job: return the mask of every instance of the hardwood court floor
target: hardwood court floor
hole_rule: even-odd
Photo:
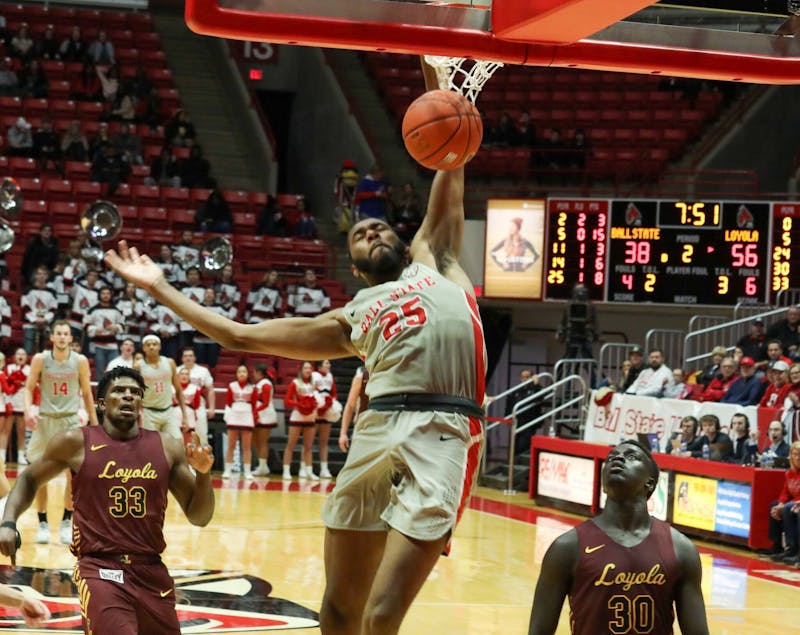
[[[184,596],[180,589],[188,582],[197,584],[214,577],[212,592],[241,589],[244,584],[238,574],[245,573],[268,581],[272,586],[271,595],[316,612],[323,590],[323,527],[319,517],[324,494],[322,486],[305,482],[284,483],[275,476],[245,486],[242,481],[215,482],[218,493],[215,517],[206,529],[190,526],[173,500],[167,512],[165,562],[184,579],[178,583],[179,606]],[[405,635],[526,635],[531,601],[541,559],[550,541],[577,522],[578,518],[535,507],[523,493],[509,498],[498,492],[480,488],[456,533],[451,556],[440,560],[411,610],[401,632]],[[704,573],[704,590],[711,632],[716,635],[746,635],[783,632],[787,625],[800,622],[800,569],[791,569],[753,558],[745,551],[700,544]],[[29,511],[19,521],[24,543],[17,564],[54,569],[71,569],[73,558],[61,544],[33,545],[36,515]],[[50,518],[58,518],[63,480],[50,485]],[[277,630],[249,630],[253,633],[316,633],[316,627],[293,630],[281,627]],[[221,569],[232,573],[222,582],[207,571]],[[569,633],[566,607],[557,634]],[[231,609],[247,607],[247,602],[233,603]],[[208,632],[186,628],[184,632]],[[12,630],[15,634],[33,631]]]

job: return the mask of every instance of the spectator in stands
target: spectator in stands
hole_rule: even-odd
[[[61,139],[61,152],[64,160],[84,162],[88,160],[89,156],[89,142],[82,130],[80,121],[73,119]]]
[[[788,374],[790,366],[783,361],[779,360],[772,365],[767,372],[769,382],[759,403],[760,407],[778,408],[782,407],[791,387]]]
[[[30,28],[27,22],[22,22],[19,27],[18,32],[11,39],[9,45],[9,54],[22,60],[27,60],[32,57],[34,50],[34,42],[30,34]]]
[[[63,179],[64,171],[63,163],[61,159],[61,151],[58,137],[53,128],[52,122],[49,117],[43,117],[40,126],[33,135],[33,142],[34,146],[33,155],[37,159],[40,171],[45,172],[50,163]]]
[[[206,287],[201,282],[200,269],[195,266],[190,266],[185,271],[185,281],[180,290],[182,294],[197,304],[203,304],[206,292]],[[192,347],[197,331],[187,322],[181,319],[180,324],[180,348]]]
[[[5,297],[0,295],[0,349],[4,348],[11,336],[11,329],[12,311],[10,306]],[[0,376],[0,419],[2,416],[3,408],[2,379]],[[0,364],[0,374],[2,374],[2,364]],[[2,423],[0,420],[0,428]]]
[[[216,367],[221,349],[221,346],[212,339],[200,332],[193,332],[193,347],[196,352],[197,358],[200,363],[212,368]],[[237,313],[237,309],[233,307],[226,308],[217,301],[214,289],[209,287],[204,289],[203,299],[200,303],[203,307],[215,313],[231,319],[236,319]]]
[[[697,383],[707,387],[716,377],[720,371],[720,365],[723,359],[727,354],[727,349],[723,346],[715,346],[711,352],[711,363],[707,365],[701,373],[696,378]]]
[[[611,386],[614,391],[619,392],[624,392],[626,388],[625,386],[632,363],[628,358],[621,363],[617,380]]]
[[[734,461],[739,464],[749,465],[753,463],[755,456],[758,452],[757,443],[757,433],[751,432],[749,418],[745,413],[736,413],[731,417],[730,428],[732,441],[734,445],[733,449]]]
[[[143,165],[143,160],[141,147],[141,143],[138,136],[133,133],[129,123],[124,122],[120,125],[119,132],[112,138],[112,145],[120,156],[123,162],[128,165]]]
[[[626,394],[642,396],[660,397],[666,388],[670,387],[673,382],[672,372],[664,363],[663,351],[659,349],[655,348],[648,353],[649,367],[641,371],[633,384],[626,390]]]
[[[789,454],[790,466],[786,472],[783,487],[777,500],[770,505],[769,536],[773,543],[772,548],[758,552],[762,555],[767,555],[777,562],[788,560],[788,564],[796,564],[800,547],[800,440],[791,445]],[[782,545],[782,538],[785,533],[786,540],[786,550]]]
[[[402,189],[393,202],[393,227],[395,231],[406,243],[410,244],[413,238],[420,226],[422,219],[422,201],[412,182],[408,182],[403,185]]]
[[[234,278],[234,270],[232,265],[228,264],[222,270],[218,279],[214,282],[213,289],[216,295],[216,302],[220,305],[227,311],[231,310],[238,311],[242,295],[239,285]]]
[[[742,349],[744,355],[752,358],[757,362],[761,362],[767,359],[766,346],[766,340],[764,328],[764,323],[762,319],[758,318],[752,321],[748,328],[748,333],[741,338],[735,345]]]
[[[775,457],[788,458],[790,449],[789,444],[785,441],[786,431],[786,426],[780,421],[775,420],[770,423],[767,430],[768,445],[763,448],[762,453],[770,453]]]
[[[283,237],[287,235],[288,231],[288,223],[282,209],[275,196],[269,195],[266,203],[258,218],[256,232],[257,235],[266,235],[278,237]]]
[[[767,341],[767,353],[766,366],[767,368],[773,366],[776,361],[782,361],[790,365],[794,364],[793,360],[785,355],[783,346],[780,340],[776,339],[771,339]]]
[[[330,309],[330,299],[325,289],[318,285],[316,273],[311,269],[305,269],[303,282],[295,286],[294,292],[289,295],[287,306],[287,315],[292,315],[300,317],[314,317],[321,314]]]
[[[117,337],[124,332],[124,317],[113,301],[112,290],[105,285],[98,290],[98,303],[90,309],[84,317],[84,329],[94,353],[95,380],[99,381],[105,371],[108,364],[118,354]]]
[[[81,72],[77,81],[73,80],[71,83],[72,90],[71,97],[75,100],[96,102],[102,100],[102,85],[96,70],[96,66],[92,60],[85,59]]]
[[[116,305],[123,317],[123,331],[125,338],[131,341],[136,345],[140,344],[148,323],[148,313],[150,309],[150,304],[137,296],[137,286],[127,283],[116,301]]]
[[[146,185],[163,185],[171,187],[180,187],[181,183],[179,173],[179,168],[177,160],[169,147],[164,147],[158,156],[154,157],[150,165],[150,174],[145,180]]]
[[[179,326],[180,320],[176,314],[169,308],[156,302],[150,313],[152,320],[149,330],[158,335],[161,340],[161,354],[172,359],[176,359],[179,349]]]
[[[76,25],[72,27],[71,35],[62,42],[59,51],[60,57],[63,61],[68,62],[83,61],[86,56],[86,46],[82,36],[80,27]]]
[[[121,156],[116,150],[114,146],[109,144],[103,146],[100,152],[98,152],[93,160],[91,168],[91,177],[92,181],[108,184],[107,185],[106,195],[110,197],[114,195],[120,184],[126,181],[130,171],[130,167],[123,162]]]
[[[233,219],[230,207],[220,190],[215,188],[211,192],[208,198],[198,209],[195,214],[195,221],[199,231],[207,231],[225,233],[230,232],[233,224]]]
[[[298,237],[311,239],[316,238],[318,234],[313,214],[307,209],[304,197],[298,197],[297,202],[298,221],[294,228],[294,235]]]
[[[210,176],[211,167],[209,162],[203,155],[202,149],[200,145],[191,140],[187,140],[187,143],[191,141],[189,148],[189,156],[183,159],[179,160],[178,172],[182,186],[190,188],[209,188],[212,184]]]
[[[546,138],[538,145],[538,165],[548,171],[558,171],[567,164],[568,154],[559,130],[553,128],[550,129]]]
[[[737,365],[732,357],[726,357],[721,360],[719,372],[697,399],[701,401],[708,401],[719,402],[727,392],[732,384],[737,378],[736,371]]]
[[[386,220],[388,215],[389,197],[388,183],[384,180],[382,171],[380,166],[376,164],[357,184],[354,202],[356,210],[356,219],[375,218]]]
[[[136,346],[131,338],[126,337],[119,343],[119,350],[120,354],[112,359],[106,366],[106,371],[109,371],[117,367],[122,367],[133,368],[134,362],[134,357]]]
[[[636,345],[630,350],[629,355],[630,366],[624,383],[623,383],[621,392],[626,392],[634,383],[641,372],[645,369],[644,360],[644,351],[640,346]]]
[[[118,96],[120,86],[117,65],[105,66],[97,65],[95,68],[101,87],[102,100],[108,104],[114,104]]]
[[[32,58],[23,68],[19,75],[19,90],[22,97],[42,99],[48,97],[48,79],[46,74],[38,60]]]
[[[40,266],[35,269],[32,284],[20,298],[23,319],[24,349],[30,355],[36,352],[40,352],[46,346],[49,325],[54,320],[58,306],[58,300],[56,294],[48,285],[49,272],[46,267]]]
[[[123,83],[118,90],[114,100],[112,109],[109,114],[109,119],[131,123],[135,122],[137,118],[136,101],[135,97],[131,92],[128,84]]]
[[[31,157],[33,153],[33,139],[31,129],[31,124],[21,115],[9,129],[7,135],[6,155],[10,156]]]
[[[113,43],[109,41],[105,30],[102,29],[98,31],[97,39],[90,44],[86,52],[88,58],[94,62],[97,66],[110,66],[115,64],[115,51]]]
[[[100,287],[104,286],[94,264],[90,264],[84,276],[76,278],[71,290],[71,303],[70,310],[67,320],[70,324],[74,338],[82,338],[84,345],[84,349],[88,354],[88,339],[84,338],[84,319],[89,310],[98,303]]]
[[[704,445],[708,445],[710,452],[710,460],[716,461],[729,462],[733,459],[733,444],[729,436],[721,431],[719,418],[713,414],[707,414],[700,417],[700,424],[703,434],[700,440],[699,449],[692,451],[691,456],[695,458],[702,458],[703,453],[702,449]]]
[[[196,130],[184,109],[178,109],[173,116],[165,125],[164,131],[166,144],[173,147],[187,147],[189,139],[196,140]]]
[[[740,359],[739,364],[739,377],[732,382],[725,393],[719,401],[722,403],[737,404],[742,406],[755,405],[759,403],[765,388],[765,383],[756,374],[755,360],[750,357],[745,356]]]
[[[60,44],[55,38],[54,25],[48,24],[45,28],[42,37],[36,40],[34,46],[34,57],[38,59],[53,60],[60,59]]]
[[[19,79],[17,75],[9,65],[9,61],[5,58],[0,57],[0,96],[17,96],[19,93]]]
[[[335,180],[334,195],[335,201],[334,218],[339,234],[346,234],[352,225],[354,216],[355,200],[355,194],[359,179],[359,174],[356,164],[350,160],[344,160]]]
[[[110,135],[109,126],[107,122],[101,122],[96,135],[90,142],[90,148],[89,152],[91,160],[95,160],[100,153],[107,147],[113,147],[113,141]]]
[[[142,66],[138,66],[134,75],[129,81],[132,93],[138,100],[142,100],[152,93],[154,87],[152,82],[148,76],[146,69]]]
[[[572,151],[567,154],[566,161],[566,166],[574,170],[585,170],[588,154],[591,148],[590,144],[583,129],[577,129],[574,134],[569,146]]]
[[[694,416],[686,416],[681,419],[679,431],[672,434],[666,446],[666,453],[678,456],[692,456],[692,452],[703,449],[700,441],[701,437],[698,436],[699,422]]]
[[[199,248],[194,243],[194,233],[190,230],[184,230],[181,234],[180,242],[171,247],[172,251],[173,260],[179,264],[185,271],[190,267],[199,267],[200,252]]]
[[[786,318],[772,324],[767,330],[766,337],[769,346],[770,340],[779,340],[785,353],[796,347],[800,344],[800,307],[794,306],[787,307]]]
[[[512,117],[508,112],[503,112],[500,116],[497,124],[493,133],[493,141],[495,146],[506,147],[515,145],[519,134]]]
[[[517,121],[516,128],[516,135],[514,145],[532,148],[536,145],[537,138],[536,133],[536,127],[529,112],[522,111]]]
[[[261,283],[251,288],[247,296],[246,303],[245,322],[252,324],[276,317],[280,315],[283,301],[279,281],[279,274],[277,270],[271,269],[265,273]]]
[[[174,260],[172,250],[170,246],[166,244],[161,244],[159,252],[159,256],[155,259],[156,263],[162,270],[166,279],[169,283],[177,286],[185,280],[185,274],[183,269],[180,264]]]
[[[58,259],[59,251],[58,242],[53,235],[53,227],[48,223],[40,224],[39,233],[30,240],[26,246],[22,260],[21,271],[25,284],[32,282],[32,277],[35,270],[41,266],[45,268],[47,274],[55,268]]]
[[[506,398],[506,417],[511,417],[515,406],[519,403],[535,395],[539,390],[539,380],[530,369],[522,369],[519,376],[519,382],[526,385],[519,387]],[[541,416],[542,404],[539,398],[523,405],[517,415],[517,429]],[[517,433],[515,440],[515,456],[530,454],[530,442],[536,427],[532,427]]]
[[[673,383],[664,385],[662,394],[661,396],[666,398],[683,399],[689,394],[691,389],[685,382],[685,375],[683,369],[677,368],[672,370]]]

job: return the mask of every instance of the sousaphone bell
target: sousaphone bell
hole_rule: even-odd
[[[209,274],[215,274],[220,272],[226,266],[232,262],[233,256],[233,250],[231,242],[223,236],[211,237],[203,243],[200,247],[199,265],[202,272]]]
[[[11,178],[4,178],[0,184],[0,216],[7,217],[15,217],[22,211],[23,199],[21,189],[15,179]],[[3,218],[0,218],[0,254],[6,253],[14,244],[15,236],[15,232]]]
[[[116,239],[122,228],[122,218],[117,206],[109,201],[99,200],[88,206],[80,218],[80,226],[92,240],[101,245],[85,247],[80,251],[84,258],[97,261],[103,260],[104,252],[102,245],[104,241]]]

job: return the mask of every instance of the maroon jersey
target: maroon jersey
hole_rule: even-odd
[[[671,635],[673,631],[674,613],[673,608],[674,590],[680,574],[668,523],[653,518],[649,536],[638,545],[628,548],[617,544],[590,519],[577,527],[579,558],[569,595],[572,633],[576,635]]]
[[[166,458],[160,433],[139,428],[139,437],[131,440],[120,441],[112,439],[102,426],[86,426],[81,429],[84,435],[84,461],[72,480],[74,508],[72,553],[78,557],[90,554],[160,554],[165,548],[163,526],[167,501],[170,467]]]

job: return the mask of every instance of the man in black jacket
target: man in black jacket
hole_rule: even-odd
[[[32,276],[34,271],[40,266],[45,266],[51,273],[55,268],[58,260],[59,252],[58,242],[53,235],[53,229],[52,225],[45,223],[40,226],[39,234],[31,239],[25,249],[21,268],[25,284],[24,286],[32,282]]]

